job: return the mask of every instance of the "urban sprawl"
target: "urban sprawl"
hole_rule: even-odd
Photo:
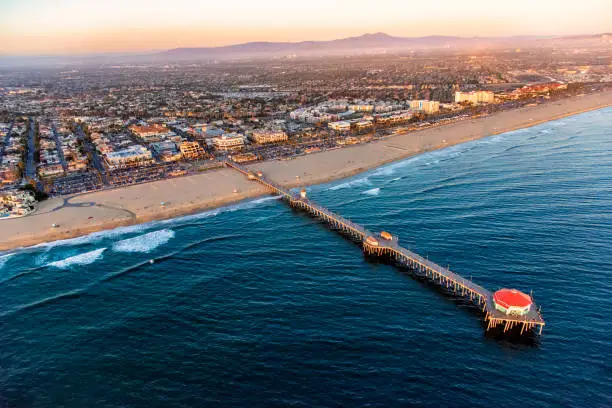
[[[400,133],[409,135],[420,130],[527,106],[547,103],[563,98],[604,90],[612,81],[612,62],[609,55],[594,49],[502,50],[491,53],[428,52],[311,59],[282,58],[264,61],[247,61],[183,63],[172,65],[139,65],[0,70],[0,218],[28,215],[35,209],[36,202],[51,196],[68,195],[198,173],[222,166],[223,161],[229,159],[242,163],[264,160],[289,160],[296,156],[363,143]]]

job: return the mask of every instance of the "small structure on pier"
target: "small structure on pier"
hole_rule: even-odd
[[[385,231],[382,231],[380,234],[381,237],[385,240],[389,241],[393,240],[393,236],[389,233]]]
[[[300,198],[305,199],[307,198],[307,193],[306,189],[302,188],[300,191]]]
[[[365,243],[368,245],[374,246],[377,247],[379,246],[379,242],[378,241],[375,237],[371,236],[368,236],[366,239]]]
[[[363,241],[363,248],[364,252],[368,255],[375,255],[379,256],[384,255],[391,255],[398,245],[398,237],[392,235],[385,231],[375,234],[367,235]]]
[[[508,289],[504,288],[495,292],[493,296],[493,302],[496,309],[508,315],[527,315],[529,312],[533,302],[530,296],[522,292],[515,289]]]

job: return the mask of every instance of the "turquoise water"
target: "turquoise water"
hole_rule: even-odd
[[[464,302],[444,294],[392,266],[365,259],[358,246],[270,196],[187,217],[109,231],[0,255],[0,407],[302,406],[456,406],[487,407],[499,405],[611,407],[612,403],[612,350],[610,346],[612,294],[612,109],[606,109],[417,156],[349,179],[308,189],[312,199],[373,230],[384,229],[399,235],[401,244],[490,288],[515,287],[533,294],[547,322],[542,338],[520,343],[485,335],[481,316]]]

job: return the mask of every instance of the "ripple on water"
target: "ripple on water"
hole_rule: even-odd
[[[510,405],[543,406],[607,406],[610,384],[607,368],[612,252],[609,236],[612,229],[610,184],[612,108],[599,115],[585,115],[570,121],[509,133],[448,150],[425,154],[348,179],[308,190],[313,200],[374,231],[386,230],[399,235],[401,244],[489,288],[514,287],[532,293],[547,322],[541,342],[513,342],[483,334],[481,312],[388,264],[364,257],[360,246],[329,230],[320,222],[267,197],[193,215],[16,252],[1,258],[0,302],[1,346],[0,406],[85,406],[112,407],[120,403],[130,407],[171,406],[255,406],[286,405],[319,406],[458,406],[489,407],[504,401]],[[564,146],[580,130],[580,145],[554,150],[554,146]]]

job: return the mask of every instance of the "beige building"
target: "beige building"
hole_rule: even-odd
[[[284,131],[280,130],[254,130],[251,135],[250,138],[253,142],[261,144],[282,142],[288,140],[288,136]]]
[[[184,158],[189,159],[197,159],[203,157],[205,154],[204,150],[198,142],[191,142],[185,141],[180,144],[179,148],[181,153]]]
[[[169,129],[164,126],[160,124],[154,124],[152,125],[145,125],[143,126],[133,125],[129,127],[133,134],[141,139],[146,142],[155,142],[163,139],[167,136],[173,135]]]
[[[373,126],[373,124],[372,120],[368,120],[364,119],[363,120],[359,120],[353,123],[354,128],[357,130],[361,130],[368,129]]]
[[[354,112],[373,112],[374,108],[374,105],[364,104],[354,104],[348,106],[348,110],[350,110]]]
[[[408,103],[410,103],[410,108],[416,110],[422,111],[428,114],[431,114],[439,111],[440,107],[440,101],[420,100],[412,100]]]
[[[495,99],[493,92],[489,91],[481,91],[463,92],[457,91],[455,94],[455,103],[469,102],[474,104],[483,103],[493,103]]]

